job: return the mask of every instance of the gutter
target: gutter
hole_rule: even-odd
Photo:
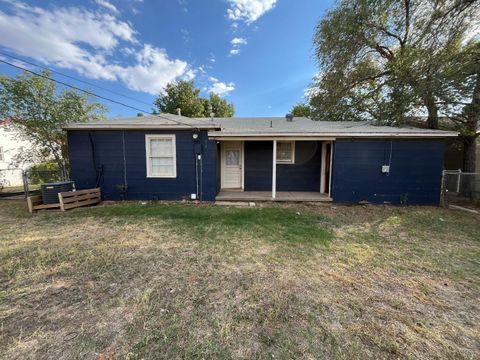
[[[344,133],[340,132],[306,133],[270,133],[266,134],[258,133],[233,133],[209,132],[209,138],[219,140],[232,140],[253,139],[260,140],[283,139],[289,139],[293,138],[298,139],[310,139],[314,138],[318,140],[328,140],[336,138],[439,138],[456,137],[460,134],[456,132],[450,132],[440,131],[437,133],[424,133],[420,132],[404,133]]]

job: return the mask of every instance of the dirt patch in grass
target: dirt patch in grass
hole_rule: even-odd
[[[5,358],[97,359],[186,358],[320,358],[361,359],[365,358],[472,359],[480,356],[480,218],[472,214],[462,214],[434,208],[354,206],[270,205],[252,209],[225,208],[206,205],[152,204],[124,203],[66,212],[44,212],[32,216],[25,214],[22,203],[0,203],[0,281],[0,354]]]

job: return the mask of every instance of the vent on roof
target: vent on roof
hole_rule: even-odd
[[[143,117],[143,113],[137,113],[137,117]]]
[[[293,115],[289,113],[290,114],[286,114],[286,121],[291,122],[293,121]]]

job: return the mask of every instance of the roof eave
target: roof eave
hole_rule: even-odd
[[[270,138],[294,137],[301,138],[375,138],[438,138],[457,137],[460,133],[452,132],[424,133],[355,133],[330,132],[308,133],[233,133],[213,132],[209,132],[209,138],[215,139],[228,138]]]
[[[189,126],[187,125],[117,125],[119,124],[111,125],[97,125],[72,125],[63,127],[64,130],[72,131],[83,130],[160,130],[193,130],[197,129],[204,130],[218,130],[221,128],[212,124],[211,126],[199,125],[198,126],[194,125]]]

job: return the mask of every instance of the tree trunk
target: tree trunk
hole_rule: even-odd
[[[424,103],[428,111],[427,126],[430,129],[438,129],[439,127],[438,114],[438,108],[433,95],[434,94],[428,93],[424,96]]]
[[[471,137],[465,137],[463,142],[464,144],[464,171],[467,172],[476,172],[476,157],[477,143],[476,145],[477,136],[473,136]]]

